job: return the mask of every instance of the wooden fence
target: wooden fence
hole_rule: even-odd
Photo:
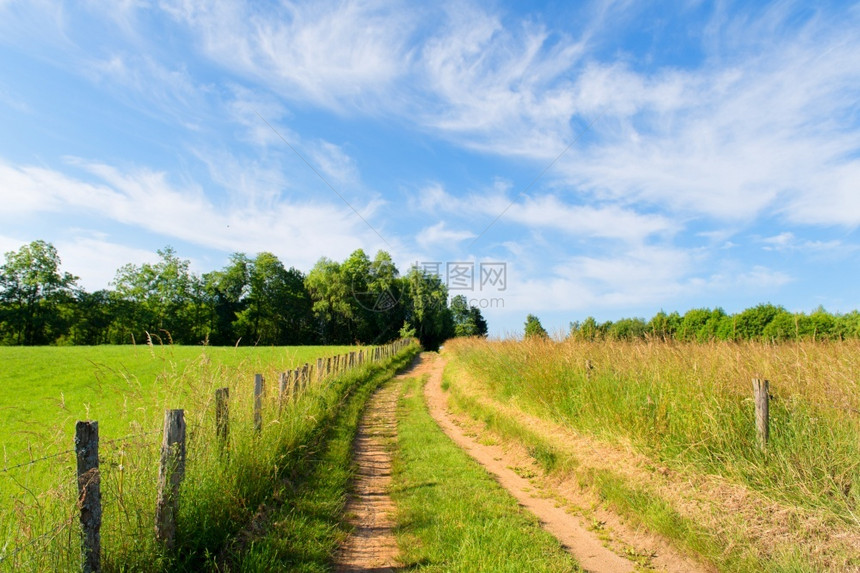
[[[76,425],[75,448],[77,463],[78,506],[81,532],[81,570],[87,573],[101,571],[101,537],[102,513],[99,462],[99,434],[97,421],[78,421]],[[165,411],[155,510],[155,537],[167,550],[174,544],[181,485],[185,471],[186,445],[186,425],[183,409]],[[316,365],[306,364],[279,374],[278,401],[281,406],[288,400],[295,400],[313,381],[318,383],[369,363],[387,360],[414,342],[414,339],[402,339],[383,346],[361,349],[346,354],[316,359]],[[229,388],[218,388],[215,393],[215,425],[218,443],[224,449],[230,433],[229,410]],[[254,376],[254,430],[260,433],[263,425],[262,399],[266,382],[261,374]]]

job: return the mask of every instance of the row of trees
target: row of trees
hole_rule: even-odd
[[[342,263],[323,257],[307,275],[294,268],[286,268],[274,254],[263,252],[252,258],[242,253],[233,254],[225,268],[198,276],[189,270],[189,261],[180,258],[170,246],[158,251],[159,262],[140,265],[127,264],[118,269],[112,288],[89,293],[77,285],[78,277],[60,271],[60,257],[52,244],[36,240],[15,252],[6,253],[0,272],[0,343],[8,345],[78,344],[124,344],[156,337],[183,344],[270,345],[380,343],[405,335],[416,335],[427,348],[435,348],[448,337],[486,335],[488,327],[478,308],[469,306],[464,296],[453,297],[449,305],[447,288],[439,277],[414,268],[401,277],[389,254],[381,250],[372,261],[362,250],[356,250]]]
[[[669,314],[662,311],[647,321],[641,318],[629,318],[601,323],[591,317],[570,324],[570,337],[582,340],[628,340],[650,338],[669,340],[706,342],[715,340],[728,341],[752,340],[777,342],[791,340],[840,340],[848,338],[860,338],[860,313],[856,310],[846,314],[832,314],[820,307],[810,314],[789,312],[783,306],[776,306],[768,303],[755,306],[736,314],[728,314],[721,308],[710,309],[706,308],[692,309],[681,315],[676,311]]]

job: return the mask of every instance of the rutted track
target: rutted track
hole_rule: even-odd
[[[445,363],[444,359],[435,354],[424,353],[421,360],[427,364],[424,369],[429,373],[429,379],[425,387],[425,397],[431,414],[446,434],[493,475],[504,488],[516,498],[523,507],[537,516],[545,530],[553,534],[578,561],[583,568],[591,572],[622,572],[633,571],[636,567],[635,563],[619,555],[607,548],[596,534],[588,529],[583,519],[566,511],[552,500],[552,496],[564,497],[564,493],[557,491],[542,491],[531,481],[518,473],[515,468],[521,468],[525,460],[507,448],[486,444],[474,439],[473,434],[463,428],[469,421],[451,414],[447,407],[448,395],[442,388],[442,374]],[[661,557],[658,568],[666,571],[691,572],[708,570],[697,563],[674,552],[663,543],[653,540],[660,548]],[[637,546],[644,541],[640,537]]]
[[[398,384],[387,383],[371,397],[359,426],[354,445],[354,462],[357,467],[356,477],[346,509],[346,515],[354,529],[337,556],[336,572],[387,572],[396,570],[398,549],[394,535],[394,506],[389,495],[392,457],[390,450],[396,435],[396,407]]]

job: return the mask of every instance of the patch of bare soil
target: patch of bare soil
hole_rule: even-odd
[[[553,534],[588,572],[632,572],[637,566],[678,573],[705,571],[709,569],[681,554],[662,538],[647,532],[628,527],[621,518],[605,510],[594,510],[592,501],[568,480],[542,478],[543,473],[524,449],[510,443],[500,444],[482,434],[481,426],[466,416],[453,414],[447,407],[448,395],[441,387],[444,358],[426,352],[422,357],[422,369],[430,375],[425,388],[425,396],[431,414],[446,434],[485,468],[528,510],[538,517],[544,529]]]
[[[397,385],[389,384],[372,395],[359,426],[354,444],[354,460],[357,470],[352,493],[346,507],[346,515],[354,530],[345,542],[336,558],[335,570],[343,573],[354,572],[392,572],[398,570],[398,549],[394,534],[394,506],[389,495],[392,457],[390,450],[396,435],[396,415]]]

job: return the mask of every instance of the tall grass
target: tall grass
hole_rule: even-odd
[[[628,442],[659,461],[674,467],[689,467],[742,483],[774,499],[821,512],[849,525],[860,525],[860,395],[857,388],[860,375],[860,345],[857,341],[771,345],[754,343],[689,344],[654,342],[597,342],[532,340],[525,342],[454,341],[446,344],[447,351],[498,398],[602,439]],[[756,441],[751,381],[755,376],[771,380],[771,440],[765,453],[759,450]]]
[[[242,361],[232,364],[219,363],[198,349],[198,357],[161,373],[157,384],[165,390],[153,393],[149,404],[140,403],[133,429],[139,429],[128,438],[114,438],[101,432],[100,457],[101,483],[104,514],[102,530],[102,564],[105,571],[142,571],[215,569],[226,559],[225,548],[253,527],[259,510],[275,498],[289,496],[324,439],[326,428],[350,394],[366,380],[387,370],[391,361],[368,364],[320,384],[314,382],[295,399],[280,403],[277,394],[277,372],[286,368],[285,364]],[[16,492],[0,510],[0,570],[76,570],[80,567],[73,452],[44,461],[3,472],[4,490]],[[166,554],[154,541],[154,508],[161,419],[165,407],[185,408],[187,427],[187,473],[181,489],[176,547]],[[224,387],[230,388],[230,438],[224,447],[217,441],[214,414],[214,389]],[[261,371],[266,379],[262,432],[253,431],[253,374]],[[414,345],[400,353],[415,353]]]

